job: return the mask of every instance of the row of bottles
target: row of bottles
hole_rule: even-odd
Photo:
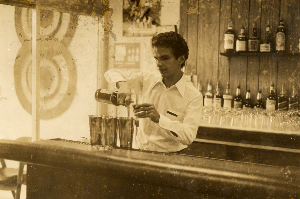
[[[251,92],[248,88],[247,90],[244,103],[241,95],[240,86],[237,86],[235,98],[229,92],[230,88],[230,84],[228,82],[225,93],[222,97],[220,92],[219,83],[217,83],[215,96],[212,92],[212,86],[208,82],[207,91],[204,96],[204,106],[211,107],[236,108],[236,109],[245,108],[254,108],[263,109],[263,100],[262,96],[261,91],[258,91],[257,96],[256,103],[253,105],[251,97]],[[266,109],[271,111],[276,109],[280,111],[294,110],[298,110],[298,100],[297,93],[294,86],[292,92],[290,96],[288,97],[283,86],[280,93],[277,98],[275,92],[273,83],[270,87],[270,92],[266,99]],[[200,90],[201,93],[201,87]]]
[[[272,42],[271,29],[269,23],[266,27],[265,35],[263,39],[261,41],[258,37],[257,30],[257,26],[256,22],[255,24],[252,31],[252,35],[253,36],[248,39],[245,34],[245,27],[241,27],[240,29],[240,33],[236,39],[235,38],[235,33],[233,29],[233,25],[231,20],[228,26],[228,28],[224,36],[224,49],[226,53],[233,53],[234,51],[239,52],[259,52],[257,51],[264,52],[272,52],[274,49]],[[284,52],[285,50],[285,37],[284,20],[280,19],[279,25],[277,29],[276,36],[276,45],[275,50],[278,52]]]

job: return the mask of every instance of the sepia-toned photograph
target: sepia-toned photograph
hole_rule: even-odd
[[[0,0],[0,158],[0,199],[109,199],[172,198],[227,199],[231,198],[244,199],[295,199],[300,198],[300,115],[298,94],[300,86],[299,74],[300,64],[300,0],[67,0]]]

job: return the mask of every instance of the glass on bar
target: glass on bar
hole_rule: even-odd
[[[90,137],[90,144],[93,145],[101,145],[102,131],[102,123],[103,118],[102,116],[90,115],[89,116]]]
[[[117,131],[119,136],[120,144],[120,148],[132,149],[133,135],[134,131],[135,123],[133,118],[123,117],[119,117],[121,118],[117,118]]]

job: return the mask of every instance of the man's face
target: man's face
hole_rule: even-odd
[[[180,73],[181,73],[181,65],[183,61],[183,60],[180,56],[177,60],[175,57],[171,48],[161,47],[153,47],[152,51],[153,51],[154,58],[156,59],[156,63],[159,70],[163,78],[171,78],[176,75]]]

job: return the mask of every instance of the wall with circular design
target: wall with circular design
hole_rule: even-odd
[[[54,11],[42,10],[40,17],[40,21],[41,25],[40,30],[41,39],[40,60],[40,110],[41,118],[40,125],[41,138],[45,139],[57,137],[76,140],[81,136],[89,137],[89,131],[88,115],[92,115],[96,114],[96,102],[94,98],[94,93],[97,88],[97,68],[99,65],[99,50],[98,45],[102,27],[101,20],[97,17],[78,15],[74,15]],[[0,24],[4,27],[0,33],[0,110],[0,124],[2,131],[0,135],[0,139],[13,139],[24,136],[31,136],[32,132],[32,119],[31,115],[32,99],[32,56],[31,31],[32,27],[31,10],[26,8],[19,8],[11,6],[0,5]]]

